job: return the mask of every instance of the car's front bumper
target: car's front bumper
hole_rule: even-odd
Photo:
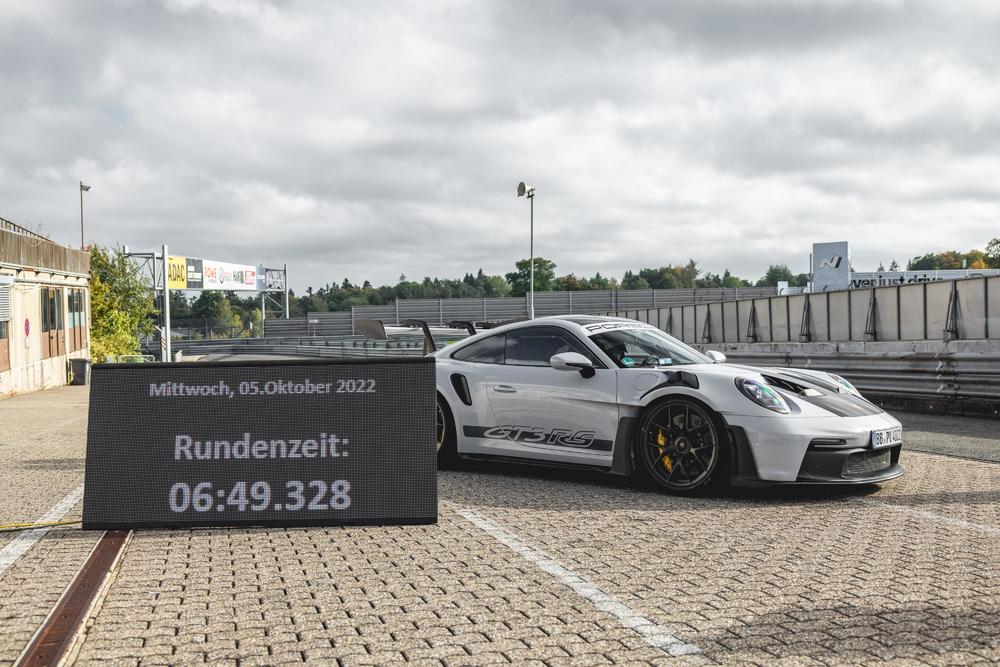
[[[900,476],[904,471],[899,464],[901,445],[877,449],[870,447],[871,430],[899,427],[899,422],[885,412],[875,415],[852,418],[833,417],[825,418],[773,418],[726,416],[734,449],[732,472],[733,482],[737,484],[784,483],[815,484],[863,484],[881,482]]]

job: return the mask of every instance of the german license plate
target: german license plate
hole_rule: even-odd
[[[871,444],[873,448],[877,448],[888,447],[902,443],[902,431],[901,427],[896,427],[887,429],[873,430],[871,434]]]

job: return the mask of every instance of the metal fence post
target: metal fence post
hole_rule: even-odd
[[[874,286],[870,291],[868,310],[866,318],[866,323],[864,337],[866,341],[876,341],[878,336],[877,315],[877,298]]]
[[[958,321],[959,315],[958,306],[957,283],[952,281],[947,311],[943,340],[948,341],[959,339]]]
[[[573,306],[573,295],[572,291],[568,291],[569,299],[569,313],[572,314],[574,313]]]
[[[439,297],[439,325],[442,326],[444,325],[443,308],[443,299]]]
[[[398,300],[398,296],[395,300],[395,308],[396,324],[399,325],[400,321],[399,298]]]

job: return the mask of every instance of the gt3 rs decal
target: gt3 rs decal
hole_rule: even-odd
[[[464,436],[500,440],[509,440],[526,444],[533,444],[559,446],[598,451],[612,451],[613,442],[609,440],[598,439],[593,431],[573,431],[566,429],[555,429],[548,431],[540,427],[509,425],[502,425],[493,427],[463,426]]]

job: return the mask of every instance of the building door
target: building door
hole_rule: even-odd
[[[41,336],[42,358],[48,358],[65,354],[64,323],[62,289],[53,287],[43,287],[40,292],[41,302],[41,317],[42,325]]]
[[[0,322],[0,372],[10,369],[10,350],[9,346],[10,332],[10,322],[6,320]]]

